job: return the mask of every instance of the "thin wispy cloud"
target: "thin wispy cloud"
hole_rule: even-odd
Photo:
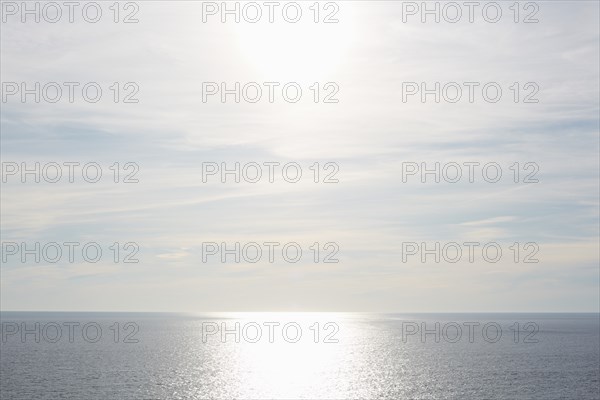
[[[218,310],[293,308],[336,310],[598,310],[598,254],[598,136],[599,90],[598,4],[543,3],[539,24],[440,24],[402,23],[401,6],[392,2],[349,2],[341,4],[340,22],[306,35],[308,26],[281,26],[281,37],[273,37],[268,25],[199,23],[200,2],[170,7],[150,2],[142,4],[139,24],[57,24],[52,27],[6,23],[2,27],[2,82],[100,82],[105,89],[114,82],[139,84],[138,104],[113,103],[107,90],[101,102],[22,103],[16,97],[2,104],[2,162],[99,162],[106,172],[112,163],[137,162],[139,184],[115,184],[108,179],[98,183],[21,184],[14,176],[2,189],[2,241],[55,241],[138,242],[139,264],[63,264],[25,265],[14,260],[2,264],[2,304],[7,309],[63,308],[209,311],[220,295]],[[339,243],[339,264],[312,264],[310,257],[297,264],[202,263],[202,242],[261,242]],[[510,253],[498,264],[421,263],[419,257],[402,262],[402,242],[471,242],[538,243],[539,264],[514,264]],[[316,82],[337,82],[339,103],[234,102],[202,101],[202,82],[295,81],[307,87]],[[203,184],[202,167],[205,162],[298,162],[306,175],[314,162],[339,164],[338,184],[314,184],[308,174],[299,182],[221,184],[218,178]],[[501,102],[422,103],[418,95],[403,103],[402,82],[471,82],[500,82],[505,91]],[[422,183],[420,174],[401,180],[406,163],[500,163],[504,174],[501,182]],[[536,162],[539,184],[514,185],[511,167],[514,163]],[[509,87],[515,82],[539,84],[538,103],[514,103]],[[502,305],[495,300],[498,293],[507,295]],[[276,303],[280,295],[290,301]]]

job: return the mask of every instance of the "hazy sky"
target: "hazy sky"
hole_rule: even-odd
[[[498,23],[488,23],[476,11],[474,23],[421,22],[418,14],[403,22],[402,2],[337,2],[336,24],[314,23],[307,3],[302,3],[303,16],[299,24],[286,23],[277,12],[275,23],[221,22],[217,14],[202,23],[202,2],[138,2],[137,24],[114,23],[106,2],[100,23],[87,23],[75,12],[75,23],[22,22],[10,14],[1,27],[1,82],[41,82],[97,82],[104,90],[98,103],[86,103],[76,88],[74,102],[21,102],[19,94],[2,101],[2,163],[97,162],[103,169],[103,179],[91,184],[76,176],[74,183],[20,182],[20,175],[8,176],[1,195],[3,253],[1,307],[6,310],[250,311],[599,311],[599,51],[598,2],[538,2],[537,23],[515,23],[508,3],[502,3],[503,17]],[[302,166],[303,178],[294,184],[277,177],[274,183],[222,183],[216,177],[203,184],[202,165],[206,163],[295,162]],[[202,242],[273,242],[301,244],[304,256],[298,263],[275,261],[224,263],[215,255],[202,262]],[[504,173],[499,183],[487,183],[478,173],[474,183],[420,182],[419,174],[402,182],[403,163],[496,162]],[[497,82],[504,92],[497,104],[484,101],[478,88],[474,102],[421,101],[418,95],[403,103],[403,82],[481,82]],[[504,252],[497,264],[483,260],[451,262],[402,258],[405,243],[497,242]],[[84,260],[34,263],[32,255],[23,263],[18,255],[6,255],[6,243],[95,242],[103,248],[103,258],[95,264]],[[263,98],[257,103],[221,101],[218,95],[202,101],[203,83],[280,82],[273,104]],[[137,163],[139,183],[113,183],[110,165]],[[339,183],[313,183],[311,166],[317,161],[324,177],[324,163],[337,163]],[[139,263],[123,263],[124,249],[115,264],[109,245],[137,242]],[[122,86],[129,81],[139,86],[138,103],[113,103],[110,85],[120,82],[120,97],[131,91]],[[339,245],[338,263],[313,263],[312,243],[320,242],[320,259],[330,252],[322,246],[331,241]],[[314,103],[309,87],[319,81],[321,98],[331,91],[323,86],[330,81],[338,86],[337,103]],[[294,81],[304,89],[302,99],[295,104],[282,100],[280,87]],[[521,99],[533,90],[522,86],[530,81],[537,84],[536,103],[514,102],[510,86],[519,81]],[[538,263],[523,263],[525,242],[536,244]],[[523,183],[526,162],[536,163],[538,183]],[[510,166],[520,162],[520,183],[514,183]],[[519,263],[508,247],[520,242]],[[321,10],[320,19],[334,8]],[[120,20],[132,10],[121,10]],[[532,10],[521,10],[520,19]]]

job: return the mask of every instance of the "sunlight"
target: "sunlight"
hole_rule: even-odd
[[[283,325],[287,323],[296,323],[302,330],[301,338],[293,343],[283,340],[279,330],[276,331],[273,344],[264,339],[257,343],[241,343],[237,348],[236,364],[235,369],[240,378],[239,387],[243,398],[264,398],[275,394],[279,398],[317,397],[328,393],[333,394],[345,389],[339,387],[340,380],[336,378],[347,354],[344,353],[342,344],[336,343],[328,343],[325,339],[326,333],[323,328],[327,322],[341,323],[340,313],[268,312],[270,313],[235,313],[238,318],[243,318],[242,323],[252,321],[262,324],[267,321],[278,321]],[[336,340],[341,339],[343,335],[336,330]],[[337,387],[330,384],[337,381]],[[294,331],[290,336],[296,336]],[[314,333],[319,329],[319,334]]]
[[[344,8],[344,14],[340,11],[335,17],[340,21],[336,23],[315,23],[312,15],[305,15],[298,23],[293,23],[277,20],[273,23],[262,21],[254,24],[242,22],[234,25],[240,51],[246,63],[269,79],[282,79],[287,76],[292,77],[296,80],[313,79],[317,76],[326,76],[336,71],[341,65],[345,54],[352,42],[352,14],[349,8]]]
[[[263,395],[270,393],[276,393],[282,397],[297,398],[308,393],[314,393],[315,396],[322,392],[327,385],[328,375],[338,368],[340,352],[335,349],[332,344],[315,345],[309,342],[299,342],[295,344],[283,343],[253,345],[247,344],[242,347],[239,367],[244,379],[239,386],[255,393],[247,393],[248,396]]]

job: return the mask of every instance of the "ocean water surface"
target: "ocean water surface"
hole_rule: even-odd
[[[293,399],[447,399],[599,399],[600,331],[599,314],[371,314],[349,313],[258,313],[170,314],[139,313],[39,313],[1,312],[2,325],[0,399],[260,399],[270,398]]]

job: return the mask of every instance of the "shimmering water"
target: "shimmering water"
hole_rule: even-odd
[[[2,329],[0,394],[2,399],[205,399],[321,398],[334,399],[358,398],[423,399],[429,398],[560,399],[599,399],[600,330],[598,314],[284,314],[208,314],[198,315],[85,313],[16,313],[2,312]],[[228,330],[224,340],[221,336],[222,327]],[[429,331],[421,337],[422,327]],[[236,343],[236,321],[239,325]]]

